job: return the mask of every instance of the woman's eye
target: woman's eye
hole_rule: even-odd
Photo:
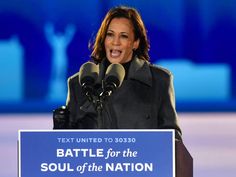
[[[108,32],[108,33],[105,35],[109,37],[113,36],[113,33]]]
[[[125,34],[121,35],[122,38],[128,38],[128,35],[123,35]]]

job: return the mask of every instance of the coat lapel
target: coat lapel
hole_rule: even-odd
[[[139,81],[149,86],[152,86],[152,75],[150,70],[149,63],[143,60],[139,59],[136,56],[131,63],[128,75],[128,79],[131,79]]]

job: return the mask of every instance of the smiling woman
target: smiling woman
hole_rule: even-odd
[[[69,112],[66,123],[62,128],[82,129],[86,128],[127,129],[174,129],[176,133],[176,138],[181,140],[181,131],[178,125],[177,116],[175,108],[175,99],[173,85],[173,78],[171,73],[167,70],[157,66],[152,65],[149,61],[149,43],[147,39],[146,29],[140,15],[136,9],[122,6],[113,8],[106,15],[97,34],[92,50],[91,56],[93,61],[82,66],[80,72],[76,74],[68,79],[68,87],[67,108]],[[106,87],[108,84],[112,94],[106,95]],[[88,83],[81,83],[81,80],[86,80],[84,76],[88,77]]]

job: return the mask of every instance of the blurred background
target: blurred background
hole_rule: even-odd
[[[0,138],[0,175],[6,177],[17,177],[17,129],[52,129],[52,110],[65,104],[67,89],[67,78],[79,71],[80,65],[88,60],[91,52],[88,48],[88,44],[93,41],[97,31],[107,11],[112,7],[119,5],[125,5],[135,7],[140,13],[146,26],[151,47],[150,52],[151,62],[171,70],[174,75],[174,81],[176,96],[176,105],[183,134],[184,142],[194,159],[194,176],[207,177],[212,176],[216,177],[221,176],[233,177],[234,165],[236,161],[236,110],[236,6],[235,0],[119,0],[106,1],[94,0],[78,1],[74,0],[9,0],[0,2]]]

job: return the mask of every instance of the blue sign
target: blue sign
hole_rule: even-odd
[[[174,132],[173,130],[136,130],[132,131],[126,130],[54,130],[50,131],[30,130],[19,130],[19,177],[79,177],[106,177],[110,176],[119,177],[175,177],[175,155]]]

